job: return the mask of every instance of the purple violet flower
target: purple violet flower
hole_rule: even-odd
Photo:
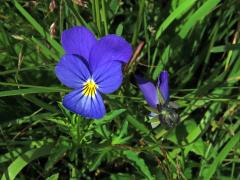
[[[156,86],[151,82],[146,80],[140,76],[136,76],[136,79],[138,83],[138,85],[144,96],[148,104],[153,108],[157,109],[157,105],[160,104],[158,97],[157,87],[158,88],[159,88],[161,94],[165,102],[167,102],[169,99],[169,84],[168,86],[169,80],[169,76],[167,71],[165,70],[161,72],[159,77],[158,79],[157,86]]]
[[[122,74],[122,64],[128,62],[132,54],[132,49],[130,44],[123,38],[113,34],[105,36],[97,40],[90,30],[82,26],[77,26],[67,30],[62,33],[61,42],[66,54],[61,58],[55,69],[56,77],[65,85],[74,90],[66,95],[63,100],[63,105],[68,109],[73,112],[89,118],[93,118],[98,119],[103,117],[106,112],[103,100],[100,93],[106,94],[111,93],[118,89],[122,82],[123,75]]]
[[[138,82],[139,87],[141,90],[147,102],[153,109],[150,110],[151,112],[149,116],[150,121],[152,128],[156,128],[160,123],[164,126],[168,128],[172,128],[176,126],[178,124],[179,120],[179,116],[177,112],[176,111],[178,108],[177,104],[169,101],[169,87],[168,85],[169,81],[169,77],[168,72],[165,70],[161,72],[156,86],[151,82],[146,80],[140,76],[136,76],[136,78]]]

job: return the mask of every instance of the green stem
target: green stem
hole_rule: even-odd
[[[105,0],[101,0],[102,8],[102,15],[104,27],[105,36],[106,35],[108,34],[108,27],[107,22],[106,11],[105,4]]]
[[[141,26],[144,8],[145,2],[144,0],[138,0],[140,1],[140,5],[138,14],[137,21],[135,26],[135,30],[133,35],[132,44],[134,46],[135,46],[137,41],[137,37],[138,37]]]
[[[96,20],[98,30],[100,37],[102,35],[101,26],[101,22],[100,11],[99,0],[95,0],[94,3],[95,1],[94,5],[95,4]]]

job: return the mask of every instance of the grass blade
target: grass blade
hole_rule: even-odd
[[[180,31],[179,36],[184,39],[187,35],[189,32],[191,28],[193,28],[196,23],[200,20],[201,20],[211,12],[217,5],[221,0],[209,0],[206,2],[193,14],[191,16],[183,26]]]
[[[233,136],[220,152],[214,160],[213,162],[207,170],[207,172],[203,175],[204,179],[209,180],[207,179],[211,179],[215,172],[216,172],[217,168],[226,157],[232,149],[238,142],[239,144],[240,138],[240,132],[238,132],[234,137]]]
[[[49,93],[64,92],[64,91],[67,92],[63,89],[55,88],[44,87],[46,88],[28,88],[22,89],[12,90],[4,91],[0,91],[0,97],[14,96],[21,95],[29,94],[44,93]]]
[[[157,31],[155,38],[155,40],[159,39],[162,34],[169,26],[174,20],[180,17],[185,13],[193,6],[195,2],[198,2],[195,0],[188,0],[183,3],[168,16],[160,26]]]
[[[22,169],[32,161],[39,158],[40,157],[45,156],[49,154],[51,149],[54,146],[50,145],[46,145],[40,148],[30,150],[21,155],[14,161],[13,161],[4,173],[1,179],[2,180],[11,180],[15,179],[15,178]]]
[[[144,174],[147,178],[147,179],[151,180],[155,179],[154,178],[149,170],[148,166],[146,164],[143,159],[139,157],[137,153],[129,150],[124,151],[123,153],[128,159],[134,163],[134,166],[138,168],[140,172]]]
[[[13,1],[15,6],[19,11],[29,22],[41,35],[42,37],[46,38],[46,39],[52,46],[55,50],[57,50],[60,56],[64,54],[64,52],[61,46],[58,42],[51,38],[51,37],[44,29],[30,14],[15,0]]]

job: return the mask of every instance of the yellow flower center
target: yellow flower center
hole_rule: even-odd
[[[93,79],[88,79],[83,85],[83,95],[88,96],[94,97],[97,89],[98,87],[96,83],[95,83]]]

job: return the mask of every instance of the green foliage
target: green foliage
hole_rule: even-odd
[[[133,162],[135,167],[138,168],[139,168],[140,172],[141,172],[145,175],[147,179],[154,179],[149,170],[147,165],[145,163],[143,159],[139,158],[138,154],[136,152],[129,150],[124,151],[123,153],[129,160]]]
[[[111,0],[93,0],[89,1],[77,0],[58,0],[55,8],[49,10],[49,1],[3,0],[0,7],[0,172],[1,179],[116,179],[235,179],[239,178],[240,158],[240,98],[239,91],[240,69],[240,23],[239,12],[240,2],[236,0],[229,1],[211,0],[174,0],[170,1],[150,0],[129,1]],[[133,48],[139,50],[132,59],[131,63],[124,68],[124,82],[121,88],[113,94],[104,96],[108,114],[100,120],[86,119],[70,112],[62,106],[61,101],[64,95],[70,91],[57,80],[54,73],[54,66],[64,52],[60,44],[60,39],[62,31],[76,25],[84,25],[94,32],[98,38],[107,34],[115,33],[122,36],[132,43]],[[142,73],[151,81],[156,80],[163,69],[169,70],[170,75],[171,101],[176,101],[179,107],[180,123],[175,128],[167,129],[160,124],[157,128],[151,129],[151,121],[148,117],[149,111],[155,111],[147,106],[134,78],[134,73]]]

